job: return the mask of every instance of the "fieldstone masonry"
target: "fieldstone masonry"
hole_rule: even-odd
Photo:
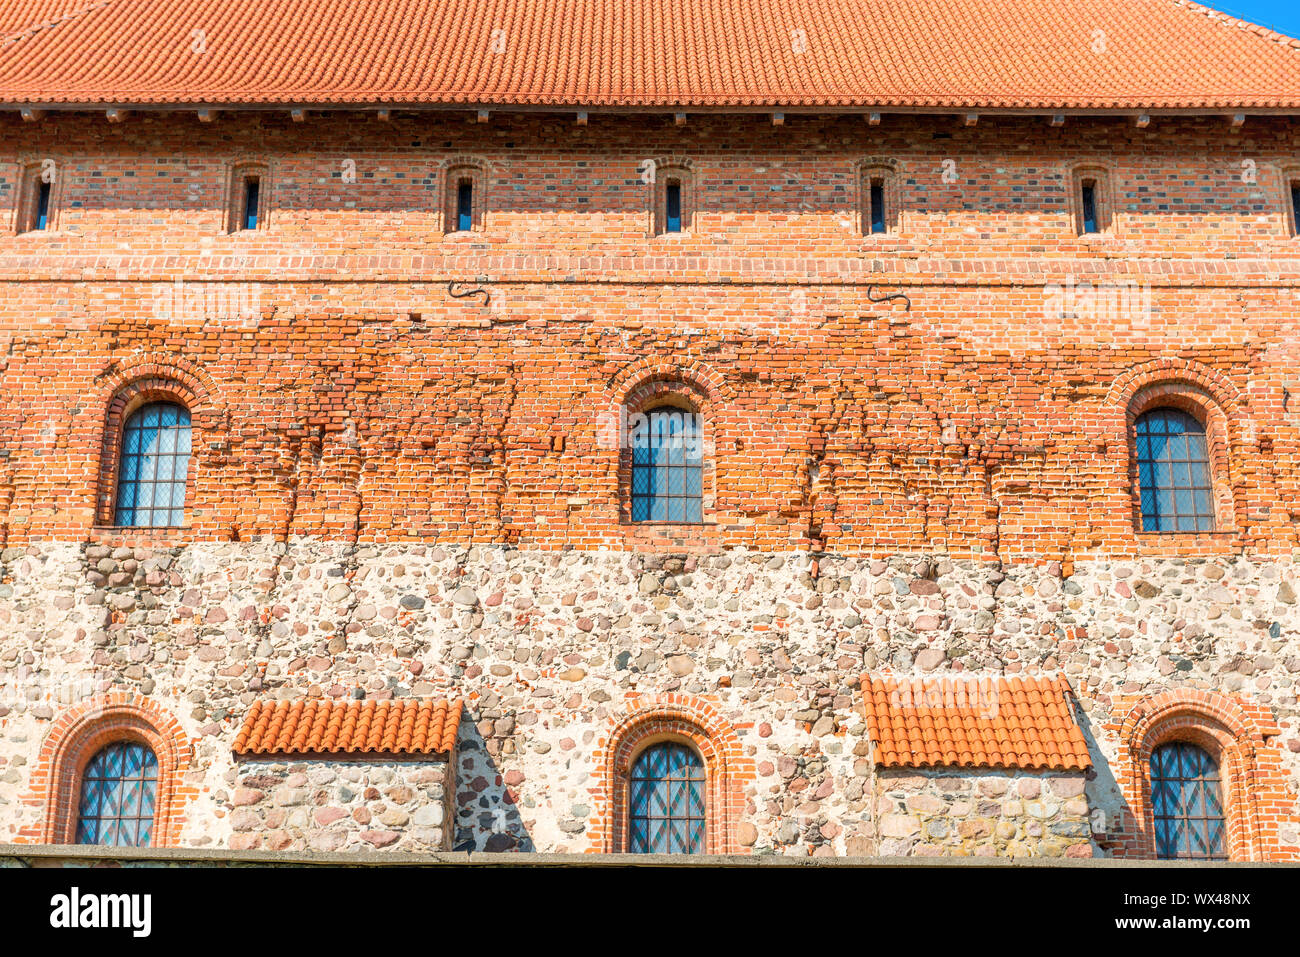
[[[1118,744],[1103,732],[1116,696],[1180,685],[1206,685],[1249,696],[1275,710],[1290,814],[1279,821],[1274,856],[1292,855],[1299,840],[1293,811],[1300,750],[1295,684],[1300,666],[1295,568],[1289,563],[1194,559],[1077,563],[1067,578],[1059,566],[1012,566],[924,557],[877,559],[746,552],[680,556],[399,545],[347,547],[296,541],[136,548],[49,544],[7,548],[3,553],[0,662],[11,679],[1,713],[0,834],[12,841],[34,826],[42,810],[25,803],[30,769],[59,701],[111,686],[133,687],[175,714],[196,744],[190,776],[203,790],[187,809],[182,844],[238,848],[422,850],[441,847],[562,851],[587,850],[592,747],[629,694],[681,692],[709,700],[733,727],[756,768],[736,835],[753,852],[789,854],[1105,854],[1105,834],[1128,810],[1107,765]],[[1066,673],[1078,696],[1096,768],[1087,775],[876,771],[866,745],[857,678],[880,668],[901,672]],[[258,697],[351,696],[359,690],[370,697],[463,695],[468,704],[454,767],[396,762],[234,761],[230,744],[249,705]]]
[[[881,771],[876,779],[878,833],[877,853],[883,856],[925,856],[1090,857],[1094,855],[1084,774],[1010,774],[922,772]]]
[[[214,813],[228,818],[231,833],[227,846],[234,850],[317,851],[371,850],[388,848],[416,852],[447,850],[452,825],[449,810],[455,788],[448,787],[448,762],[362,761],[309,760],[284,762],[242,761],[224,777],[227,787],[214,795]],[[194,846],[212,846],[212,838],[196,837]]]

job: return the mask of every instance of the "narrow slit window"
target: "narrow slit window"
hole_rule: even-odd
[[[1292,217],[1292,229],[1293,235],[1300,235],[1300,180],[1295,180],[1290,183],[1290,197]]]
[[[869,192],[870,210],[870,232],[873,234],[886,232],[886,220],[884,180],[880,178],[873,178],[870,182]]]
[[[52,227],[53,205],[53,183],[44,177],[41,165],[33,165],[22,173],[19,189],[19,201],[14,225],[16,233],[22,233],[48,230]]]
[[[1083,234],[1099,233],[1098,218],[1097,189],[1096,181],[1086,180],[1081,184],[1082,230]]]
[[[456,227],[458,231],[471,231],[473,227],[473,182],[469,179],[463,179],[458,182],[456,202]]]
[[[244,182],[243,214],[241,220],[241,230],[255,230],[258,226],[258,219],[260,195],[260,177],[248,177]]]
[[[51,192],[51,183],[42,180],[38,185],[35,214],[33,218],[33,230],[45,230],[48,226]]]
[[[676,180],[667,182],[665,192],[665,232],[682,232],[682,196],[681,183]]]

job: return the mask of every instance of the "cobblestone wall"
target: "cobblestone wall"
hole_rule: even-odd
[[[304,850],[331,851],[393,849],[418,852],[448,850],[451,831],[448,811],[453,789],[447,788],[448,768],[446,761],[407,762],[378,759],[367,761],[300,760],[283,762],[241,761],[224,778],[226,787],[213,792],[213,814],[229,815],[231,833],[228,844],[232,850]],[[212,846],[214,838],[206,835],[194,837],[194,846]]]
[[[996,815],[983,813],[999,774],[902,776],[884,792],[875,785],[857,681],[865,671],[1021,673],[1064,670],[1078,696],[1095,766],[1086,784],[1086,801],[1110,830],[1129,804],[1108,764],[1117,752],[1112,701],[1170,687],[1204,687],[1237,696],[1276,715],[1279,733],[1262,744],[1280,763],[1284,780],[1273,786],[1273,856],[1296,855],[1300,733],[1295,687],[1300,664],[1295,566],[1282,562],[1174,560],[1076,564],[1067,578],[1057,566],[1011,566],[914,557],[887,560],[747,552],[677,556],[395,545],[351,547],[300,541],[107,550],[85,545],[34,545],[4,550],[0,603],[0,663],[7,680],[0,718],[0,837],[10,840],[37,823],[41,810],[24,802],[31,772],[51,720],[69,701],[109,685],[136,689],[174,714],[197,744],[189,776],[204,788],[187,811],[182,844],[241,847],[254,834],[273,842],[367,842],[362,830],[406,833],[392,847],[433,844],[432,821],[414,820],[433,798],[399,801],[391,792],[431,786],[390,763],[370,769],[288,762],[273,772],[234,762],[229,749],[246,709],[257,697],[462,695],[467,702],[456,760],[453,846],[498,850],[586,851],[595,744],[622,714],[629,695],[679,692],[704,698],[730,726],[756,769],[736,829],[738,846],[755,851],[796,854],[895,853],[909,840],[886,825],[911,799],[975,802],[932,847],[979,850],[982,819],[1016,825],[1015,835],[990,837],[999,853],[1068,851],[1082,813],[1070,779],[1046,779],[1040,800],[1059,804],[1036,836],[1030,798],[1019,791],[1044,779],[1012,780]],[[351,816],[314,835],[297,819],[335,806]],[[907,808],[927,834],[933,820]],[[238,793],[265,795],[242,806]],[[306,803],[277,804],[286,793]]]
[[[879,835],[878,853],[882,856],[922,856],[1093,857],[1092,834],[1084,774],[1001,774],[975,771],[966,773],[881,770],[875,780]]]

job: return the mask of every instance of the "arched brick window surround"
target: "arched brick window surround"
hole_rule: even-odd
[[[223,227],[227,234],[246,232],[243,228],[245,191],[247,180],[256,178],[259,182],[256,233],[268,228],[273,206],[272,195],[273,187],[271,163],[266,158],[244,156],[230,160],[227,164],[223,202],[225,213]]]
[[[481,157],[466,154],[450,157],[443,163],[443,232],[448,235],[465,234],[457,225],[457,194],[459,183],[467,179],[472,183],[471,211],[471,233],[485,230],[487,223],[487,214],[490,208],[490,182],[492,178],[492,166]]]
[[[706,776],[706,854],[748,853],[737,839],[736,830],[744,810],[744,784],[754,778],[752,760],[745,757],[734,728],[706,701],[687,695],[636,696],[628,701],[627,709],[597,746],[592,794],[593,815],[589,823],[590,852],[619,853],[627,851],[628,841],[629,780],[633,762],[649,745],[674,740],[694,748],[703,760]]]
[[[857,194],[857,208],[858,232],[862,237],[878,241],[900,236],[903,231],[902,200],[900,182],[900,164],[893,158],[878,156],[870,156],[855,162],[855,179]],[[885,220],[886,232],[873,234],[870,229],[870,183],[878,178],[882,183],[885,208]]]
[[[1260,750],[1265,744],[1264,731],[1278,732],[1267,715],[1251,716],[1243,703],[1213,691],[1179,688],[1156,693],[1139,700],[1128,710],[1119,729],[1120,749],[1115,767],[1118,782],[1131,812],[1131,820],[1121,832],[1116,856],[1151,859],[1156,856],[1150,771],[1151,752],[1162,745],[1180,740],[1203,748],[1219,765],[1227,832],[1226,845],[1232,861],[1256,861],[1266,859],[1260,816],[1260,794],[1273,791],[1271,776],[1260,762]]]
[[[12,211],[12,229],[18,234],[30,229],[34,219],[36,202],[42,178],[42,163],[50,157],[24,156],[18,162],[17,183]],[[59,228],[62,208],[62,189],[65,178],[63,161],[58,159],[53,167],[54,177],[51,182],[46,229],[36,234],[53,232]]]
[[[678,236],[693,233],[696,223],[697,201],[697,173],[694,162],[687,156],[661,156],[653,158],[654,168],[654,181],[647,184],[650,219],[649,231],[652,236]],[[681,216],[681,233],[667,233],[667,186],[670,181],[678,182],[680,188]]]
[[[1283,206],[1283,213],[1284,235],[1289,238],[1300,237],[1300,224],[1297,220],[1296,213],[1292,199],[1292,189],[1294,185],[1300,184],[1300,164],[1292,164],[1281,167],[1280,172],[1281,198]]]
[[[96,526],[107,527],[113,526],[124,426],[131,414],[143,405],[156,401],[174,402],[185,407],[190,413],[193,452],[190,456],[186,481],[186,516],[192,507],[205,436],[210,434],[213,416],[209,384],[196,371],[171,362],[149,361],[120,366],[106,384],[107,399],[100,458],[95,515]]]
[[[718,446],[718,397],[723,388],[710,370],[698,365],[682,367],[668,361],[638,364],[621,375],[607,395],[607,403],[601,417],[599,443],[606,448],[617,448],[618,459],[619,517],[622,524],[632,524],[631,485],[633,454],[629,440],[629,420],[634,415],[670,405],[699,416],[703,463],[702,483],[703,493],[702,514],[705,525],[710,522],[715,500],[715,453]],[[656,523],[635,523],[642,526]]]
[[[28,830],[18,836],[19,843],[71,844],[75,841],[82,775],[88,763],[104,746],[117,741],[136,741],[149,747],[158,759],[157,803],[153,838],[153,846],[176,846],[184,818],[182,810],[195,791],[181,784],[192,759],[192,744],[174,717],[150,699],[133,692],[112,692],[74,706],[56,719],[44,741],[32,778],[32,802],[43,809],[43,822],[38,831]]]
[[[1244,487],[1244,481],[1233,468],[1240,457],[1233,454],[1241,412],[1237,390],[1217,371],[1188,360],[1172,359],[1152,362],[1132,370],[1115,383],[1107,400],[1110,407],[1122,412],[1122,436],[1116,436],[1115,446],[1125,451],[1123,471],[1126,476],[1134,532],[1142,534],[1183,537],[1206,533],[1143,532],[1141,517],[1141,501],[1137,461],[1137,420],[1144,413],[1161,407],[1178,409],[1191,415],[1205,426],[1215,515],[1214,533],[1236,533],[1239,527],[1237,490]]]
[[[1116,211],[1115,172],[1109,163],[1091,161],[1075,165],[1069,172],[1069,208],[1075,235],[1082,242],[1094,242],[1116,237],[1119,233]],[[1081,188],[1086,181],[1093,185],[1097,220],[1097,233],[1083,233],[1084,214]]]

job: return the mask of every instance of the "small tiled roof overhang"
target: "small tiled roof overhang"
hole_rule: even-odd
[[[316,699],[291,701],[255,701],[233,745],[234,754],[245,756],[280,754],[370,754],[380,756],[449,754],[454,750],[462,706],[461,700],[325,701]]]
[[[1070,686],[1064,677],[913,678],[886,676],[865,676],[862,681],[868,731],[876,765],[889,768],[978,767],[1048,770],[1085,770],[1091,766],[1087,744],[1072,707]]]
[[[938,109],[1030,111],[1294,111],[1300,107],[1300,42],[1184,0],[503,0],[7,0],[0,7],[0,105],[47,108],[118,107],[478,107],[828,111]]]

